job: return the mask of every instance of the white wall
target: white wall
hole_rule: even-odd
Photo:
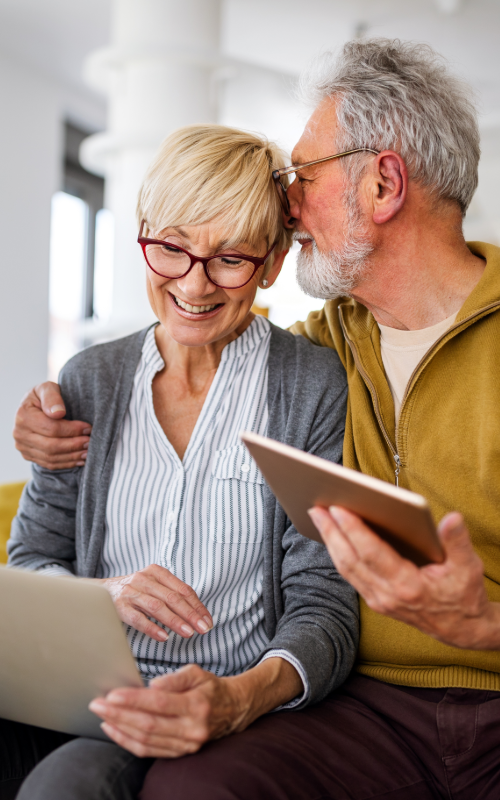
[[[60,135],[58,94],[52,83],[10,61],[0,60],[0,286],[0,483],[23,479],[29,475],[29,466],[15,450],[11,434],[15,411],[23,394],[34,384],[45,379],[47,371],[49,241],[51,197],[58,183]]]

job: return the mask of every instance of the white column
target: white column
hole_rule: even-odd
[[[86,79],[96,88],[106,91],[109,103],[108,131],[86,139],[80,156],[85,167],[106,177],[107,194],[106,203],[113,213],[115,221],[115,245],[113,287],[113,312],[109,329],[112,335],[136,329],[152,318],[145,290],[144,265],[137,239],[135,211],[138,190],[146,169],[163,138],[178,127],[191,123],[215,121],[217,116],[213,78],[214,71],[219,61],[220,0],[113,0],[112,39],[110,47],[92,54],[86,65]]]
[[[0,239],[1,243],[0,288],[0,483],[21,480],[29,477],[31,465],[15,450],[12,431],[15,412],[23,395],[35,384],[46,379],[47,369],[49,254],[51,194],[57,189],[60,154],[60,111],[57,87],[38,73],[2,56],[0,60],[0,106],[2,110],[2,123],[0,127]]]

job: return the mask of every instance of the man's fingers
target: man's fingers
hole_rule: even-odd
[[[402,568],[410,566],[410,562],[403,558],[386,542],[382,539],[372,530],[356,515],[343,508],[332,506],[329,510],[336,523],[357,553],[360,559],[371,571],[375,572],[381,577],[392,579]]]
[[[44,413],[48,416],[54,419],[58,419],[64,417],[66,413],[65,405],[58,384],[53,382],[47,381],[35,387],[34,391],[40,401],[41,407]]]
[[[321,507],[314,507],[307,512],[320,533],[327,548],[333,563],[345,578],[345,573],[356,563],[358,556],[355,549],[349,541],[343,534],[341,529],[327,510]]]
[[[57,459],[62,460],[67,460],[70,455],[76,457],[88,449],[90,438],[89,436],[78,436],[67,438],[59,438],[44,436],[37,433],[31,433],[29,437],[29,441],[24,448],[25,453],[42,454],[46,457],[57,462]]]
[[[60,470],[72,469],[85,466],[85,460],[87,456],[87,451],[81,454],[75,454],[75,456],[65,456],[59,459],[50,458],[46,458],[43,453],[23,450],[22,453],[24,459],[30,462],[36,463],[40,467],[53,471]]]
[[[446,561],[450,560],[456,564],[470,565],[472,559],[478,558],[473,548],[470,538],[469,533],[462,515],[457,512],[453,512],[446,515],[441,521],[438,527],[438,533],[446,555]]]
[[[317,524],[334,563],[340,573],[363,597],[370,607],[382,613],[392,613],[402,600],[415,605],[418,599],[420,578],[417,568],[413,564],[399,556],[388,544],[384,542],[355,515],[343,509],[332,507],[329,513],[322,509],[313,509],[311,516],[317,520]]]
[[[15,432],[16,438],[27,439],[28,436],[37,435],[42,437],[67,438],[74,437],[89,436],[91,432],[91,426],[85,421],[59,419],[51,419],[39,408],[33,405],[29,405],[23,403],[18,410],[16,417],[15,428]]]

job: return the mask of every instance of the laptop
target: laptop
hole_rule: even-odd
[[[46,576],[39,572],[0,567],[0,717],[71,734],[109,740],[100,727],[101,720],[87,708],[91,700],[119,687],[140,687],[144,685],[129,647],[124,630],[110,595],[103,586],[82,578]]]

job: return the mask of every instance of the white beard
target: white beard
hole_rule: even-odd
[[[338,249],[325,253],[320,252],[315,241],[301,250],[297,257],[296,276],[299,286],[307,295],[327,300],[343,296],[350,296],[357,285],[361,277],[365,277],[369,269],[368,259],[375,248],[364,228],[356,199],[347,193],[345,199],[345,206],[347,213],[346,235]],[[293,234],[295,240],[303,238],[303,234],[297,232]]]

